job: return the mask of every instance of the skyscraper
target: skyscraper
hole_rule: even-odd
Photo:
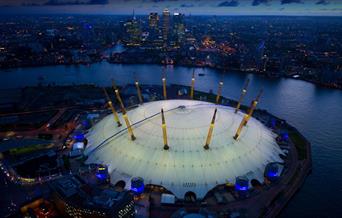
[[[133,14],[133,19],[126,22],[124,25],[126,32],[126,33],[128,37],[128,45],[136,45],[134,46],[140,45],[141,37],[141,31],[139,22],[137,21],[135,16]]]
[[[167,43],[168,41],[169,36],[170,20],[170,11],[168,9],[164,9],[163,12],[163,37],[164,43]]]
[[[152,30],[156,30],[158,29],[159,19],[158,13],[152,12],[151,14],[150,12],[149,19],[149,28]]]
[[[174,13],[173,20],[174,25],[173,30],[173,34],[177,44],[181,44],[184,40],[185,36],[185,31],[184,18],[184,14],[178,13]]]

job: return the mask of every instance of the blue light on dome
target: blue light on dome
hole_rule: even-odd
[[[96,176],[98,179],[103,181],[107,179],[107,174],[100,173],[96,173]]]
[[[281,133],[282,140],[287,141],[288,141],[289,137],[288,133],[283,133],[282,135]]]
[[[101,180],[99,181],[104,181],[108,179],[108,172],[107,167],[101,166],[99,166],[95,175],[96,175],[97,179]]]
[[[73,138],[74,138],[75,141],[79,142],[83,142],[85,138],[84,134],[82,133],[79,133],[75,134]]]
[[[133,178],[131,181],[131,191],[135,192],[134,193],[134,194],[139,195],[144,192],[144,182],[142,178],[138,177],[137,178]]]
[[[139,186],[141,187],[131,187],[131,190],[137,194],[139,194],[143,193],[144,190],[144,186]]]
[[[238,177],[236,178],[235,189],[237,191],[247,191],[249,187],[249,182],[248,178],[244,177]]]
[[[268,178],[271,182],[272,181],[276,180],[279,176],[279,167],[277,163],[270,163],[266,166],[264,176]]]
[[[82,121],[82,125],[85,129],[89,129],[91,126],[91,124],[89,120],[84,120]]]
[[[236,190],[240,191],[244,191],[248,190],[248,184],[247,186],[243,185],[236,184],[235,187]]]
[[[271,123],[271,127],[274,128],[275,128],[276,124],[276,120],[273,118],[272,117]]]

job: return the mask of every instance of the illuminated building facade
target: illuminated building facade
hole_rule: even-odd
[[[151,13],[150,13],[148,18],[149,22],[149,26],[150,30],[158,30],[159,21],[159,17],[158,13],[154,12],[153,12]]]
[[[141,40],[141,32],[142,34],[138,20],[134,16],[132,20],[127,21],[124,25],[126,34],[127,34],[127,45],[130,46],[140,46]]]
[[[174,26],[173,29],[173,33],[176,43],[177,44],[179,45],[183,43],[185,38],[185,29],[184,18],[184,14],[178,13],[174,13],[173,18],[173,22]]]
[[[134,217],[134,203],[132,194],[128,191],[117,192],[111,189],[101,189],[89,186],[83,183],[83,181],[75,177],[70,176],[54,181],[49,184],[52,191],[52,198],[59,212],[64,216],[84,218],[91,218],[110,217],[127,218]]]
[[[167,43],[169,39],[170,25],[170,11],[168,9],[164,9],[163,12],[163,30],[162,28],[163,39],[164,43]]]
[[[42,198],[41,198],[34,200],[34,201],[24,205],[20,209],[21,214],[25,217],[35,217],[39,218],[41,217],[48,218],[59,217],[59,216],[52,203]]]

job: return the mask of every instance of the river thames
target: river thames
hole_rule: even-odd
[[[216,93],[219,80],[224,82],[222,93],[225,97],[238,99],[245,79],[249,77],[251,81],[244,104],[249,104],[250,100],[257,95],[260,88],[264,88],[264,93],[257,108],[265,109],[277,116],[284,119],[299,130],[312,144],[313,173],[307,177],[303,186],[281,213],[281,217],[338,217],[342,212],[341,202],[342,198],[342,91],[320,87],[304,81],[284,78],[271,79],[256,75],[233,72],[223,73],[214,69],[202,68],[195,68],[196,76],[195,89],[208,92],[211,90]],[[86,66],[51,66],[35,68],[22,68],[10,70],[0,70],[0,81],[1,89],[19,88],[26,86],[33,86],[39,83],[60,85],[81,84],[93,84],[101,86],[110,86],[112,78],[119,85],[131,83],[136,79],[142,84],[161,84],[162,67],[158,65],[129,65],[111,64],[103,62]],[[167,83],[190,85],[193,68],[181,67],[168,67],[166,71]],[[202,77],[197,74],[204,74]]]

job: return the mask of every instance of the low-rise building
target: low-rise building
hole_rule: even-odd
[[[102,189],[85,184],[81,179],[73,176],[68,176],[50,183],[50,187],[52,190],[52,198],[61,214],[65,216],[86,218],[89,217],[110,217],[127,218],[134,217],[134,203],[132,194],[128,191],[117,192],[112,189]]]

